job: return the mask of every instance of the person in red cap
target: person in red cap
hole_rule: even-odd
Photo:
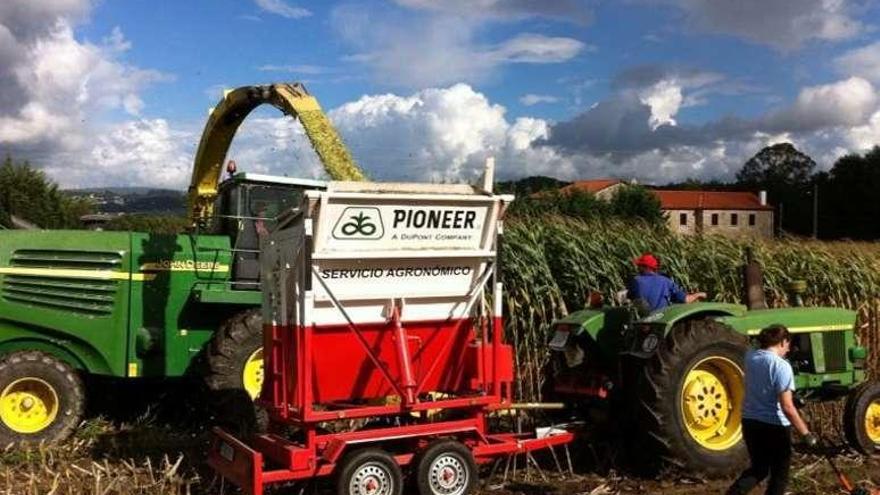
[[[661,309],[673,303],[689,303],[706,298],[706,293],[700,292],[688,294],[670,278],[658,273],[659,263],[655,256],[650,253],[645,253],[633,261],[639,270],[639,274],[633,278],[628,287],[627,296],[631,301],[640,300],[645,302],[651,312]]]

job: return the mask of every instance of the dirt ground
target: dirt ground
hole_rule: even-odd
[[[113,386],[102,392],[105,403],[99,404],[72,439],[59,446],[39,446],[26,450],[10,448],[0,451],[0,495],[230,495],[238,492],[218,478],[204,463],[209,437],[205,422],[191,402],[191,394],[185,389],[182,395],[161,389],[161,393],[116,390]],[[569,450],[574,471],[568,472],[565,452],[557,451],[558,465],[551,455],[539,455],[527,467],[522,456],[517,456],[515,469],[513,459],[485,467],[480,495],[549,494],[572,495],[649,494],[687,495],[723,493],[731,480],[704,480],[672,472],[653,478],[640,477],[627,472],[616,459],[620,456],[613,445],[594,441],[573,444]],[[797,453],[789,493],[809,495],[824,495],[842,493],[828,464],[821,456]],[[880,489],[880,458],[865,459],[841,449],[836,457],[841,468],[860,486]],[[297,495],[328,493],[321,485],[304,487],[288,487],[270,492]]]

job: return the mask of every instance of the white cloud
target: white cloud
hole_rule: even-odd
[[[327,73],[331,70],[327,67],[305,64],[283,65],[270,64],[266,64],[258,67],[258,71],[269,72],[278,72],[298,74],[315,75]]]
[[[523,0],[394,0],[399,5],[415,9],[425,10],[467,17],[482,16],[497,17],[503,19],[517,19],[534,16],[551,18],[578,23],[586,23],[592,19],[592,12],[584,0],[544,0],[539,2]]]
[[[15,156],[32,159],[39,166],[53,166],[65,172],[55,178],[65,184],[71,184],[72,177],[89,175],[93,164],[84,159],[96,137],[112,130],[111,120],[138,118],[145,106],[140,94],[149,84],[170,79],[168,75],[126,64],[123,60],[131,45],[119,28],[115,28],[97,44],[77,40],[72,26],[87,15],[90,3],[86,1],[56,0],[41,2],[14,0],[0,4],[0,146]],[[103,176],[95,171],[90,180],[101,180]]]
[[[734,35],[753,42],[769,45],[784,50],[794,49],[812,40],[837,41],[853,38],[866,30],[866,26],[853,15],[854,3],[846,0],[739,0],[732,1],[687,0],[645,0],[650,3],[663,3],[675,5],[684,11],[689,22],[704,31]]]
[[[172,129],[164,119],[144,119],[122,123],[113,127],[98,137],[89,154],[90,167],[86,170],[80,170],[78,183],[87,184],[96,177],[100,177],[102,183],[117,185],[146,185],[171,188],[180,188],[189,180],[192,170],[192,160],[195,150],[195,136],[191,133]],[[58,177],[65,177],[69,174],[62,169],[52,174]],[[49,172],[56,171],[50,167]]]
[[[864,125],[856,126],[848,130],[844,135],[844,149],[852,151],[864,151],[874,147],[880,145],[880,110],[874,112]]]
[[[876,83],[880,83],[880,41],[858,48],[846,52],[834,60],[834,64],[839,73],[846,75],[854,75],[863,77]]]
[[[766,121],[770,129],[788,130],[792,131],[824,129],[834,127],[849,127],[862,125],[877,108],[878,96],[870,82],[858,77],[852,77],[847,79],[828,84],[803,88],[792,106],[767,117]]]
[[[682,86],[671,80],[662,80],[649,87],[639,91],[640,101],[651,108],[651,116],[649,120],[650,127],[654,130],[661,125],[677,125],[674,117],[678,112],[684,100],[682,92]]]
[[[333,10],[332,23],[337,33],[358,52],[345,56],[346,61],[367,65],[376,81],[386,85],[418,89],[462,82],[482,82],[495,75],[500,67],[513,63],[548,64],[566,62],[582,52],[595,49],[576,38],[554,37],[531,33],[522,33],[496,43],[481,42],[477,37],[487,20],[477,17],[460,17],[446,14],[401,16],[394,12],[376,12],[357,5],[343,5]]]
[[[559,101],[559,98],[554,96],[549,95],[535,94],[525,94],[518,99],[520,103],[525,106],[531,106],[543,103],[555,103]]]
[[[478,58],[482,58],[501,63],[531,63],[540,64],[564,62],[573,58],[588,46],[582,42],[571,38],[561,37],[548,37],[540,34],[524,33],[503,42],[488,50],[483,54],[477,54]]]
[[[282,0],[254,0],[257,5],[263,10],[286,18],[295,19],[311,16],[313,14],[307,9],[291,5]]]

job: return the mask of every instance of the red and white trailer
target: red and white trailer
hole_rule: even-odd
[[[265,241],[261,254],[263,293],[265,381],[258,404],[268,412],[271,432],[240,439],[218,427],[209,457],[210,465],[246,493],[260,495],[269,484],[335,475],[337,493],[349,495],[395,495],[403,493],[403,466],[422,495],[464,495],[473,489],[478,475],[476,466],[494,458],[569,443],[573,435],[556,430],[548,435],[489,432],[487,414],[511,406],[514,376],[512,347],[504,342],[502,314],[502,286],[498,278],[503,214],[512,197],[469,185],[330,182],[326,191],[307,191],[301,208]]]

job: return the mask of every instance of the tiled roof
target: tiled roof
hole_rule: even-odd
[[[596,179],[594,180],[583,180],[574,182],[560,189],[560,192],[564,193],[575,190],[583,191],[595,194],[611,186],[621,183],[623,181],[616,179]]]
[[[666,210],[685,209],[709,209],[728,210],[732,209],[743,210],[774,210],[771,205],[761,205],[759,196],[751,192],[690,191],[672,190],[653,190],[654,194],[660,199],[662,209]]]

